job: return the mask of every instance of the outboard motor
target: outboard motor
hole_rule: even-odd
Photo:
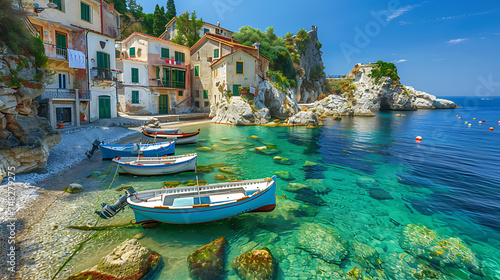
[[[89,159],[91,158],[97,149],[98,149],[100,144],[105,142],[102,142],[97,139],[93,142],[92,146],[93,145],[92,149],[89,151],[85,152],[85,153]]]
[[[132,188],[134,187],[131,187],[127,190],[125,190],[126,194],[121,196],[117,201],[116,203],[112,205],[104,203],[102,203],[102,207],[103,207],[101,211],[95,211],[95,214],[99,215],[100,217],[104,219],[108,219],[114,216],[120,211],[122,210],[128,205],[127,198],[131,196],[137,192]]]

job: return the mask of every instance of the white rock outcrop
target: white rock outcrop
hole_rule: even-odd
[[[287,125],[304,125],[317,126],[320,122],[318,117],[317,114],[311,111],[302,111],[298,113],[289,118],[285,123]]]

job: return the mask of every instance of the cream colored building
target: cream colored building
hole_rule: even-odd
[[[204,22],[202,27],[198,33],[199,33],[200,37],[203,37],[205,33],[210,33],[223,36],[226,37],[231,38],[234,33],[234,32],[231,31],[227,29],[220,27],[220,23],[219,22],[215,25],[208,23]],[[175,17],[165,26],[166,30],[158,37],[160,38],[169,41],[173,40],[177,34],[176,26],[177,24],[177,17]]]
[[[123,112],[131,114],[157,114],[180,113],[188,111],[191,107],[191,97],[190,68],[191,60],[189,48],[145,34],[134,32],[119,44],[120,57],[118,63],[119,68],[123,73],[123,84],[118,91],[119,101],[119,107]]]

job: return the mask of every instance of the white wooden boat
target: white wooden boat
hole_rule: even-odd
[[[126,191],[126,195],[122,196],[114,205],[103,204],[103,209],[95,213],[106,219],[113,216],[127,205],[134,211],[136,223],[146,223],[154,221],[173,224],[193,224],[210,222],[224,219],[249,212],[266,212],[273,211],[276,205],[276,176],[272,178],[222,183],[189,187],[167,188],[137,192],[132,188]]]
[[[118,164],[118,173],[127,173],[135,175],[141,175],[145,176],[170,174],[187,171],[195,171],[196,168],[197,154],[193,153],[180,156],[158,157],[125,157],[127,158],[119,157],[112,160]]]
[[[118,144],[110,145],[100,144],[99,147],[101,151],[102,159],[112,159],[116,157],[130,157],[137,156],[141,155],[146,157],[163,156],[173,154],[175,153],[175,141],[152,144],[133,143],[127,144]]]
[[[179,132],[179,128],[159,128],[161,129],[150,128],[143,126],[142,129],[146,131],[151,133],[166,134],[175,134]]]
[[[198,142],[200,130],[199,128],[197,132],[191,133],[174,133],[170,134],[160,133],[155,133],[147,132],[149,131],[143,129],[142,131],[143,135],[143,140],[151,142],[163,142],[175,140],[176,145],[183,144],[194,144]]]

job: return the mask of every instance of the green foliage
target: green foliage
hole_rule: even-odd
[[[166,6],[167,9],[166,14],[167,23],[175,17],[176,17],[177,13],[176,14],[176,9],[175,5],[174,0],[168,0]]]
[[[278,90],[279,90],[284,93],[287,93],[287,89],[290,88],[297,88],[297,82],[293,79],[288,79],[282,72],[278,71],[273,71],[271,70],[267,73],[271,75],[271,82],[275,84]]]
[[[302,29],[297,33],[297,35],[295,38],[295,43],[297,46],[302,52],[303,53],[305,53],[307,46],[311,39],[309,34],[306,30]]]
[[[153,29],[152,27],[153,32],[153,36],[158,37],[165,31],[165,25],[168,23],[166,15],[163,6],[160,8],[158,4],[155,6],[155,10],[153,14]]]
[[[127,11],[126,0],[116,0],[112,1],[114,3],[114,7],[116,11],[117,11],[121,14],[123,14]]]
[[[284,39],[288,39],[292,37],[293,37],[293,33],[289,32],[287,32],[284,37]]]
[[[191,47],[197,42],[201,39],[198,31],[202,29],[203,25],[203,21],[201,17],[198,21],[195,10],[193,13],[186,12],[180,15],[177,19],[176,27],[177,33],[176,37],[172,41],[172,42],[190,47]]]
[[[314,80],[318,80],[324,77],[326,77],[326,75],[324,71],[324,66],[320,65],[316,65],[316,67],[315,67],[310,70],[309,77]]]
[[[384,62],[380,60],[378,61],[377,62],[377,66],[373,67],[370,75],[369,76],[375,79],[375,83],[379,83],[380,78],[384,77],[388,77],[395,83],[399,83],[400,78],[397,73],[397,67],[392,63],[390,63]]]
[[[316,41],[316,45],[315,46],[317,50],[320,50],[322,47],[322,43],[320,42],[318,41],[320,40]]]
[[[400,87],[403,89],[403,93],[407,96],[410,97],[411,96],[409,92],[408,91],[405,86]]]
[[[247,26],[242,26],[239,31],[233,34],[233,38],[239,42],[247,46],[251,46],[256,42],[261,43],[260,49],[260,53],[267,57],[271,60],[270,67],[271,70],[278,71],[284,74],[287,79],[294,79],[296,74],[290,54],[284,39],[275,35],[273,27],[268,27],[265,33],[258,29]]]
[[[47,59],[42,41],[38,38],[33,36],[25,27],[22,17],[24,16],[24,11],[13,8],[11,0],[0,0],[0,45],[6,45],[13,53],[34,56],[35,58],[35,66],[41,68],[45,68],[47,64]]]

